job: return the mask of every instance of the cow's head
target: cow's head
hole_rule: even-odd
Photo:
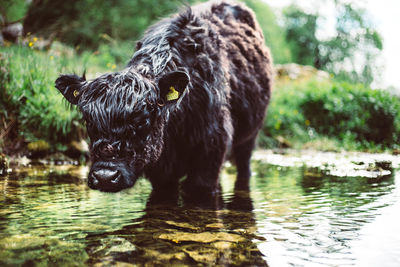
[[[83,78],[76,75],[62,75],[56,81],[56,87],[71,104],[78,106],[83,115],[91,142],[90,148],[92,164],[88,179],[88,187],[102,191],[115,192],[133,186],[136,180],[143,172],[146,167],[157,161],[162,151],[163,143],[163,134],[170,112],[177,106],[185,92],[190,79],[186,73],[178,71],[168,73],[156,79],[146,78],[130,69],[124,71],[103,75],[91,81],[87,81]]]

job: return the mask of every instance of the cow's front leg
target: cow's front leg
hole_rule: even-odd
[[[219,190],[219,174],[225,159],[226,147],[221,148],[223,149],[217,149],[206,151],[209,153],[203,153],[199,152],[194,158],[189,167],[187,177],[183,184],[182,188],[185,194],[188,196],[198,197],[216,195]]]

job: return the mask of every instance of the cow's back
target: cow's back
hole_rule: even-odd
[[[269,50],[265,45],[263,35],[260,27],[256,20],[255,14],[248,8],[242,4],[233,2],[219,1],[208,4],[211,11],[211,16],[205,17],[217,30],[223,43],[222,61],[228,65],[225,76],[229,85],[229,101],[234,131],[233,145],[239,144],[254,136],[258,131],[262,124],[270,97],[272,77],[272,60]],[[201,8],[203,13],[206,8],[206,5]]]

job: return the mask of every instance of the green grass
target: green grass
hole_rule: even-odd
[[[84,132],[81,122],[81,116],[76,108],[71,108],[54,86],[56,78],[62,73],[75,73],[81,75],[86,71],[88,77],[93,77],[101,73],[117,70],[126,64],[121,59],[121,54],[127,53],[128,45],[123,46],[125,50],[114,50],[109,46],[101,46],[98,51],[92,53],[86,52],[78,55],[74,49],[55,43],[48,52],[37,51],[29,47],[29,42],[27,47],[21,46],[0,47],[0,117],[4,121],[17,120],[18,134],[27,141],[45,140],[53,144],[64,144],[77,138],[77,134]],[[37,39],[33,39],[30,44],[33,48]],[[111,50],[119,55],[111,54]],[[129,55],[125,58],[129,60]]]
[[[73,109],[68,109],[62,98],[57,90],[54,86],[54,82],[58,74],[68,67],[66,57],[49,54],[32,52],[30,48],[22,47],[1,48],[1,61],[3,68],[1,74],[1,105],[4,107],[2,115],[6,117],[17,117],[19,132],[26,140],[31,141],[38,139],[45,139],[53,142],[60,141],[66,141],[69,137],[74,121],[78,121],[80,117],[77,111]]]
[[[268,110],[268,114],[260,138],[260,145],[267,147],[279,146],[278,139],[283,139],[297,148],[310,147],[325,150],[345,149],[350,150],[371,150],[398,149],[400,142],[400,99],[382,90],[374,90],[359,84],[352,84],[344,82],[328,81],[318,81],[311,79],[302,81],[278,83],[273,93],[272,100]]]

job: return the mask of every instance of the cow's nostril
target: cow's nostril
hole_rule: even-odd
[[[96,179],[102,181],[110,181],[114,183],[115,183],[114,180],[119,180],[119,172],[116,170],[104,169],[100,169],[95,171],[94,170],[93,174]]]

